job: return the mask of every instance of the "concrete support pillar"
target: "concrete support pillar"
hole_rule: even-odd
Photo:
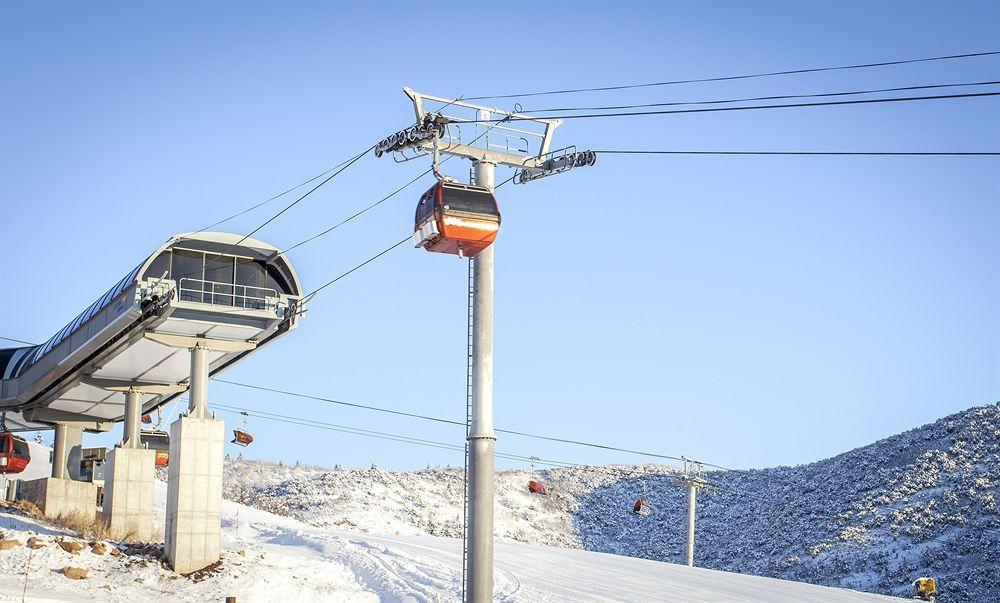
[[[52,478],[80,480],[80,465],[82,450],[82,438],[83,430],[79,427],[65,424],[57,423],[55,429],[52,470]]]
[[[142,448],[139,437],[142,408],[142,399],[143,391],[132,388],[124,392],[125,398],[124,429],[122,443],[122,447],[129,448]]]
[[[168,467],[168,485],[165,532],[165,558],[175,571],[185,574],[199,570],[219,560],[221,544],[221,516],[224,422],[216,419],[185,416],[175,421],[170,428],[170,463]]]
[[[191,368],[188,417],[205,418],[210,416],[207,409],[208,363],[208,349],[197,343],[191,350]]]
[[[175,571],[185,574],[199,570],[219,560],[221,544],[221,514],[224,422],[213,418],[207,409],[208,349],[197,344],[191,351],[190,404],[188,413],[177,420],[170,426],[170,457],[165,532],[165,558]]]
[[[156,528],[153,492],[155,461],[155,451],[142,448],[134,448],[120,446],[109,452],[105,469],[105,480],[103,510],[103,518],[108,524],[113,537],[135,542],[148,542],[159,540]]]
[[[132,387],[124,391],[125,403],[123,441],[109,453],[105,470],[105,482],[102,514],[109,527],[113,537],[134,542],[147,542],[158,540],[154,521],[153,490],[155,463],[155,451],[144,448],[140,440],[140,424],[143,390]]]

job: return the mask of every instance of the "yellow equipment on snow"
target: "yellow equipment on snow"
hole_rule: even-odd
[[[915,598],[927,601],[934,601],[935,599],[934,595],[937,594],[935,580],[930,577],[921,577],[914,581],[912,585],[915,593]]]

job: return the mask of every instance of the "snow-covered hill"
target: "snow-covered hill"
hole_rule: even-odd
[[[1000,405],[992,404],[949,416],[934,423],[816,463],[795,467],[713,473],[709,476],[719,493],[699,498],[697,566],[898,595],[908,594],[910,581],[923,574],[937,577],[948,601],[984,601],[994,599],[1000,587]],[[497,535],[503,539],[562,547],[572,547],[673,562],[681,562],[685,505],[682,491],[673,485],[673,470],[664,466],[580,467],[539,471],[552,493],[547,498],[528,494],[524,484],[534,476],[528,471],[500,471],[497,481]],[[330,470],[312,467],[288,467],[255,461],[227,460],[226,496],[232,500],[295,518],[313,526],[358,529],[375,534],[459,536],[462,470],[437,468],[404,473],[372,469]],[[642,494],[652,500],[655,512],[645,519],[628,513],[629,506]]]
[[[225,500],[223,507],[222,560],[218,565],[190,576],[180,576],[161,566],[159,547],[126,547],[100,540],[93,544],[44,521],[0,508],[0,601],[70,601],[93,600],[112,602],[153,601],[220,601],[231,595],[242,603],[285,601],[415,602],[459,600],[462,550],[460,540],[427,536],[379,536],[312,526]],[[893,600],[870,594],[760,577],[739,575],[594,552],[502,541],[496,548],[495,600],[503,602],[659,601],[676,600],[694,603],[874,603]],[[166,495],[165,483],[156,482],[155,503],[162,517]],[[82,580],[68,578],[83,572]]]

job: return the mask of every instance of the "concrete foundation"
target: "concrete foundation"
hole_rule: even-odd
[[[49,518],[78,514],[85,518],[91,518],[96,517],[97,509],[97,487],[94,483],[76,481],[52,477],[22,481],[18,490],[18,499],[34,503]]]
[[[174,422],[170,429],[170,463],[168,469],[168,488],[165,533],[165,558],[175,571],[184,574],[199,570],[220,560],[221,517],[224,422],[213,418],[185,416]]]
[[[157,538],[153,500],[153,486],[155,462],[155,451],[138,448],[117,447],[109,453],[105,470],[105,480],[103,510],[103,516],[110,528],[112,537],[142,542],[150,542]]]

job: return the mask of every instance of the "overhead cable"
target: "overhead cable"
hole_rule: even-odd
[[[1000,156],[1000,152],[990,151],[918,151],[914,152],[906,151],[757,151],[695,150],[622,150],[593,150],[599,154],[668,155],[723,155],[746,156],[928,156]]]
[[[334,172],[314,187],[290,203],[252,230],[239,241],[236,245],[238,245],[269,224],[324,185],[338,175],[355,163],[373,149],[375,145],[372,145],[356,155]]]
[[[536,109],[525,109],[521,112],[535,114],[540,113],[564,111],[605,110],[617,110],[652,107],[721,104],[741,102],[752,102],[768,100],[786,100],[791,99],[848,96],[915,90],[998,85],[1000,81],[983,81],[978,82],[943,84],[919,85],[888,88],[805,94],[793,94],[751,97],[717,100],[660,102],[636,104],[597,106]]]
[[[205,231],[209,230],[217,226],[241,216],[282,197],[293,191],[298,189],[324,176],[348,163],[352,159],[348,159],[340,163],[309,179],[263,201],[253,205],[241,211],[207,226],[195,231],[196,234]]]
[[[460,452],[464,451],[464,447],[460,445],[430,440],[403,435],[377,431],[319,421],[297,417],[217,403],[210,403],[211,407],[234,414],[245,414],[251,417],[296,425],[316,428],[385,440],[412,444]],[[528,462],[534,460],[538,463],[556,466],[577,466],[581,464],[545,459],[537,459],[527,456],[502,452],[495,452],[496,456],[507,459]]]
[[[590,92],[599,92],[694,83],[726,81],[801,74],[843,70],[850,70],[910,64],[991,56],[1000,54],[1000,50],[983,52],[957,54],[910,59],[810,68],[735,75],[708,77],[619,85],[529,92],[523,93],[465,97],[465,100],[476,100],[517,98]]]
[[[405,236],[405,238],[383,250],[343,273],[303,296],[303,298],[310,298],[314,296],[324,289],[334,284],[340,280],[351,274],[412,239],[412,235]]]
[[[298,242],[283,250],[278,254],[283,254],[317,239],[322,237],[380,205],[415,183],[428,174],[433,173],[434,167],[428,169],[388,194],[366,207],[343,219],[339,222],[318,233]],[[500,123],[490,125],[487,129],[467,144],[471,145],[487,134]],[[450,155],[439,163],[441,166],[454,156]]]
[[[317,396],[218,378],[213,378],[214,381],[240,387],[306,399],[412,418],[465,427],[465,422],[438,417],[413,413],[365,404],[344,401],[321,396]],[[626,453],[655,458],[682,461],[683,457],[641,451],[603,444],[537,434],[514,430],[495,428],[496,432],[537,439]],[[702,464],[726,470],[725,467],[708,463]]]
[[[210,269],[206,268],[209,262],[216,260],[222,257],[228,252],[234,251],[242,243],[279,217],[344,171],[368,153],[374,146],[374,144],[343,163],[318,184],[271,216],[236,242],[228,245],[211,258],[206,258],[201,271],[178,275],[170,275],[175,282],[179,282],[183,278],[200,275],[204,278],[211,272],[228,269],[228,266],[221,266]]]
[[[960,94],[862,99],[808,103],[796,103],[729,107],[715,107],[705,108],[605,113],[583,114],[570,114],[555,116],[547,116],[546,119],[578,119],[641,116],[696,113],[739,111],[832,106],[870,104],[876,104],[938,100],[945,100],[999,96],[1000,92],[984,92],[980,93],[964,93]],[[488,123],[502,121],[499,119],[482,119],[468,120],[454,119],[451,123]],[[509,121],[524,121],[533,118],[509,116],[502,119]]]

